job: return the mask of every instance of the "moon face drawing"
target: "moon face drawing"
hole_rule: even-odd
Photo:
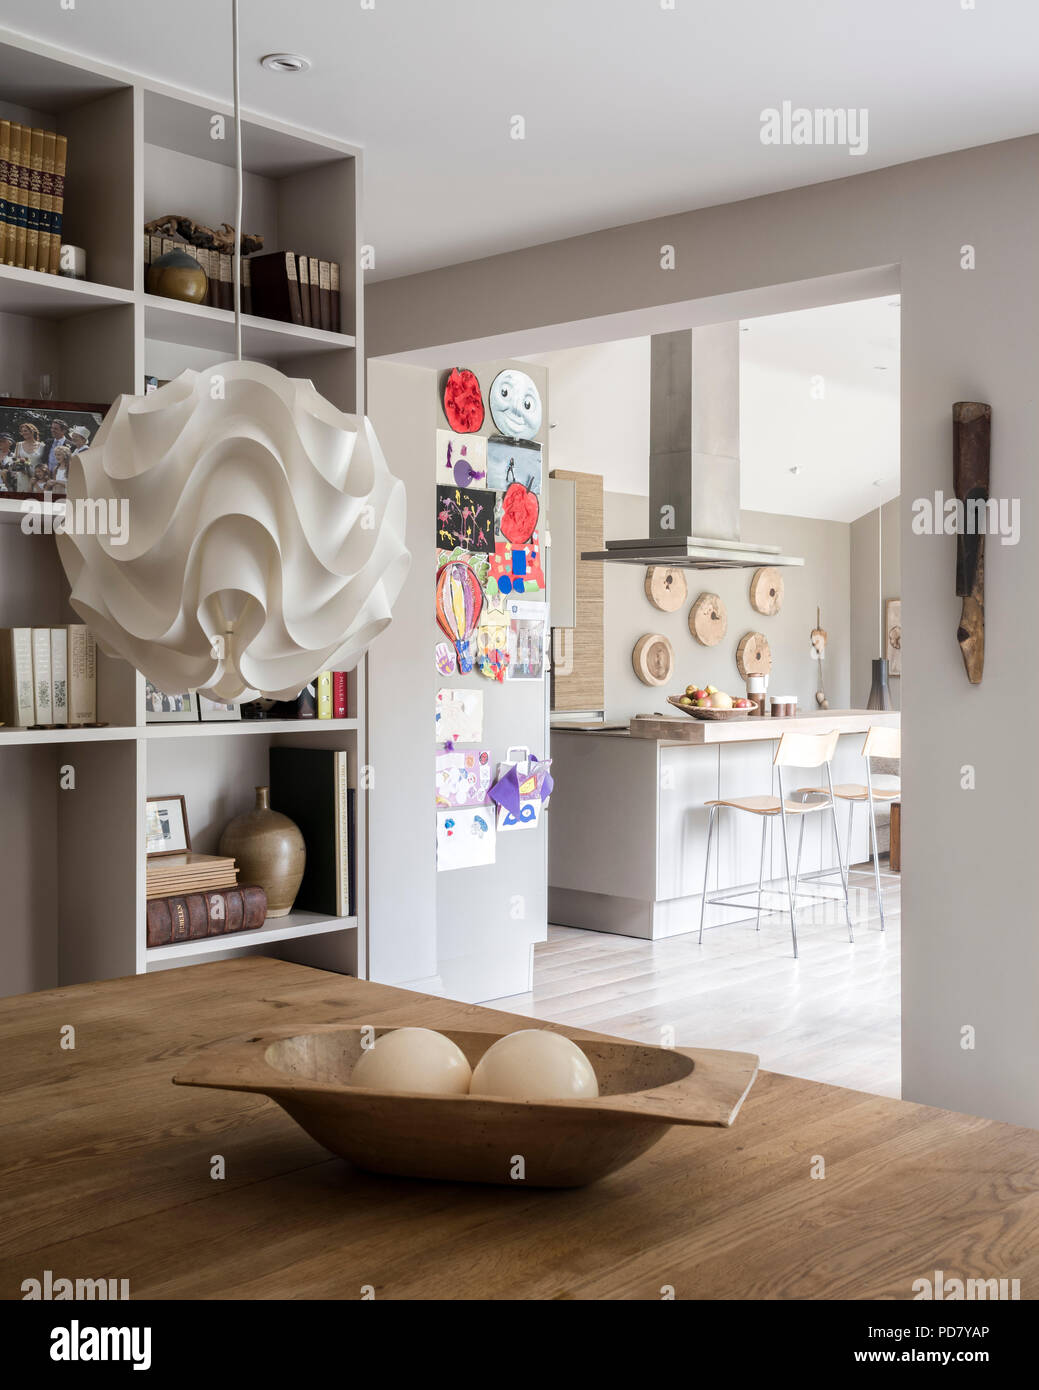
[[[539,431],[542,421],[542,402],[536,386],[530,377],[521,371],[509,368],[502,371],[493,380],[489,394],[489,401],[493,422],[502,435],[517,439],[533,439]]]

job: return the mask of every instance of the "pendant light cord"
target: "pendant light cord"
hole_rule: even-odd
[[[234,324],[236,360],[240,362],[242,358],[241,292],[241,263],[244,167],[243,166],[240,97],[239,12],[239,0],[232,0],[233,93],[236,188],[235,240],[234,264]]]

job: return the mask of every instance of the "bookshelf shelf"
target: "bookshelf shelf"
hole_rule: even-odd
[[[361,786],[368,745],[364,662],[350,679],[349,719],[146,724],[144,678],[128,665],[98,653],[97,713],[104,729],[0,729],[0,811],[8,834],[0,925],[0,995],[174,967],[223,953],[261,949],[362,976],[367,973],[366,795]],[[140,394],[146,372],[163,378],[234,356],[232,312],[153,297],[145,289],[144,225],[153,218],[173,212],[212,227],[234,219],[234,138],[212,139],[212,117],[228,106],[0,29],[0,52],[7,78],[0,96],[0,117],[64,134],[69,142],[62,240],[85,248],[89,282],[0,265],[0,390],[13,398],[39,398],[46,375],[53,401],[110,404],[119,394]],[[357,789],[353,850],[356,880],[350,918],[296,912],[248,934],[146,949],[144,811],[147,794],[184,793],[194,849],[214,853],[223,825],[250,805],[254,786],[268,781],[270,748],[285,744],[346,752],[350,785]],[[363,408],[364,371],[359,211],[360,149],[261,115],[243,112],[244,230],[262,235],[268,252],[283,249],[340,264],[342,334],[244,315],[243,352],[292,376],[309,377],[320,393],[346,413]],[[0,627],[78,623],[53,536],[22,534],[23,496],[0,495]],[[63,512],[61,501],[43,503],[44,515]]]
[[[145,294],[145,335],[148,339],[225,352],[229,359],[233,354],[233,313],[225,309],[179,302]],[[242,323],[244,355],[263,358],[324,353],[336,349],[354,349],[356,340],[351,336],[243,314]]]
[[[330,917],[308,912],[296,912],[252,931],[199,939],[165,946],[147,948],[146,966],[261,945],[288,942],[327,933],[357,929],[357,917]]]
[[[44,318],[63,318],[111,305],[132,303],[134,298],[132,291],[112,286],[8,266],[0,266],[0,312]]]
[[[309,719],[218,721],[194,724],[152,724],[136,731],[141,736],[149,740],[184,739],[212,736],[230,736],[357,731],[360,720],[353,718],[341,719]]]
[[[139,731],[131,726],[113,726],[104,728],[85,728],[21,729],[0,727],[0,748],[7,747],[41,745],[95,743],[134,740]]]

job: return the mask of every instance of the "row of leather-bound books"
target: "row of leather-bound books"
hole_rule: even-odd
[[[59,273],[68,138],[56,133],[0,118],[0,264],[55,274]]]

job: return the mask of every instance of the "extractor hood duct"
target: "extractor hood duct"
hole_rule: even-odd
[[[739,324],[734,322],[652,336],[651,343],[650,456],[650,538],[607,541],[604,552],[582,552],[582,559],[627,564],[672,566],[702,570],[804,565],[804,559],[780,555],[778,547],[750,544],[740,540],[739,415]]]

